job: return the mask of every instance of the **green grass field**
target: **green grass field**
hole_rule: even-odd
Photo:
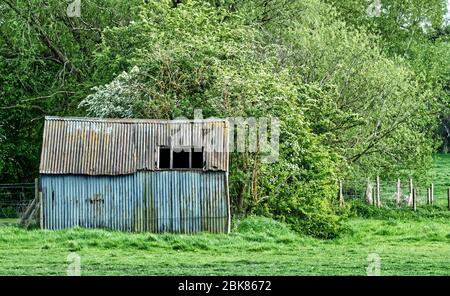
[[[75,229],[60,231],[36,230],[26,230],[13,226],[0,226],[0,275],[66,275],[68,266],[67,257],[72,251],[81,256],[81,271],[83,275],[366,275],[369,253],[377,253],[381,259],[381,275],[450,275],[450,225],[448,218],[420,219],[411,219],[404,221],[353,218],[348,223],[348,229],[342,237],[334,240],[321,240],[299,235],[291,231],[286,225],[265,218],[249,218],[240,223],[230,235],[201,234],[197,235],[155,234],[134,234],[100,230]]]
[[[15,220],[3,220],[0,224],[0,275],[66,275],[69,263],[66,258],[74,251],[81,257],[81,274],[86,275],[366,275],[369,254],[376,253],[381,257],[381,275],[450,275],[450,212],[442,206],[421,206],[416,213],[408,209],[378,209],[360,204],[354,207],[364,218],[356,216],[346,222],[347,230],[339,238],[331,240],[321,240],[296,234],[286,225],[266,218],[252,217],[236,223],[230,235],[207,234],[189,235],[137,233],[126,233],[113,231],[76,229],[58,231],[38,230],[25,230],[14,225]],[[445,194],[445,188],[450,186],[450,156],[437,155],[433,172],[437,194]]]

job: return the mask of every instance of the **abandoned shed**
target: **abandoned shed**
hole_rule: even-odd
[[[89,228],[104,228],[129,231],[173,232],[194,233],[203,231],[216,232],[229,232],[230,224],[230,205],[228,193],[228,128],[226,120],[213,119],[199,120],[154,120],[45,117],[45,122],[40,167],[41,202],[42,206],[41,224],[44,229],[59,229],[77,226]]]

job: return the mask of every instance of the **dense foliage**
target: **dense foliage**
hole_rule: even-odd
[[[450,12],[446,14],[450,2],[443,0],[375,0],[368,2],[364,0],[325,0],[335,6],[346,23],[375,33],[381,37],[381,49],[390,56],[401,56],[407,61],[416,74],[424,76],[423,86],[431,95],[435,104],[439,106],[436,117],[439,124],[437,134],[442,138],[441,150],[447,153],[450,143],[450,58],[450,45],[449,41],[450,33]]]
[[[348,21],[353,1],[341,2],[337,9],[321,0],[292,1],[276,0],[171,1],[143,2],[102,1],[100,6],[113,9],[99,9],[90,1],[83,1],[82,18],[67,18],[63,6],[0,0],[0,8],[9,22],[0,21],[0,36],[5,41],[0,46],[0,98],[2,102],[0,121],[0,166],[3,181],[31,177],[37,169],[42,118],[44,114],[76,114],[105,117],[170,118],[181,116],[192,118],[194,109],[202,109],[203,117],[260,117],[279,118],[281,126],[279,160],[269,165],[261,161],[261,155],[249,152],[233,154],[230,181],[234,215],[261,214],[290,222],[296,229],[319,237],[330,238],[338,234],[347,209],[339,208],[336,198],[336,180],[345,177],[359,178],[370,176],[423,178],[431,162],[431,154],[437,146],[438,117],[448,100],[444,83],[448,78],[448,40],[437,36],[431,44],[435,31],[414,43],[416,58],[399,53],[410,33],[404,31],[399,39],[391,20],[365,26],[362,13],[352,23]],[[435,9],[432,20],[435,27],[443,11]],[[424,55],[431,49],[435,55]],[[25,14],[33,8],[37,13]],[[432,59],[432,68],[426,59]]]
[[[101,42],[102,30],[109,26],[119,26],[127,23],[136,15],[131,8],[136,6],[141,1],[89,0],[82,0],[82,18],[71,18],[66,15],[67,3],[63,1],[28,1],[0,0],[0,7],[0,176],[0,182],[20,182],[33,180],[38,171],[42,133],[43,117],[50,114],[82,114],[77,108],[78,102],[89,93],[89,89],[98,82],[91,79],[93,54],[96,46]]]

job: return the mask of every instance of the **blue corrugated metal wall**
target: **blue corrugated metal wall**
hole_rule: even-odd
[[[178,171],[141,171],[134,174],[122,176],[49,175],[41,175],[41,183],[43,198],[43,227],[49,229],[60,229],[78,226],[89,228],[104,228],[128,231],[140,231],[194,233],[203,231],[216,232],[229,232],[229,204],[226,183],[227,172]]]

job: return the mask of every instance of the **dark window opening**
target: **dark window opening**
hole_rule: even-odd
[[[194,168],[199,169],[203,168],[203,147],[201,148],[192,148],[192,153],[191,151],[192,158],[192,162],[191,167]]]
[[[168,147],[159,147],[159,168],[162,169],[170,169],[170,148]]]
[[[204,147],[195,147],[197,148],[187,147],[172,148],[165,146],[160,146],[159,149],[158,169],[203,169],[204,165],[204,155],[203,157]]]
[[[173,163],[172,167],[175,169],[176,169],[190,168],[190,155],[189,151],[181,150],[179,151],[173,151]]]

